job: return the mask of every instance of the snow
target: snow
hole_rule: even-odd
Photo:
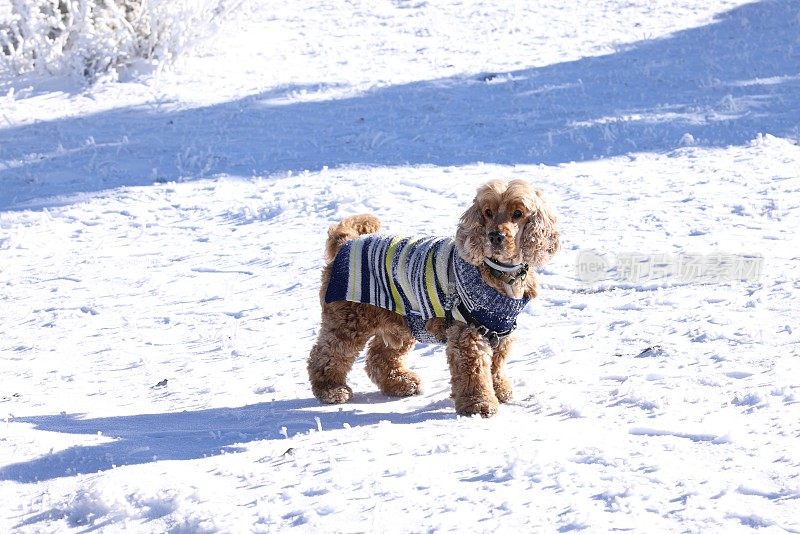
[[[217,34],[172,68],[130,74],[126,81],[83,87],[71,79],[0,77],[0,500],[0,532],[352,532],[493,531],[800,532],[800,338],[797,275],[800,216],[800,10],[796,0],[736,1],[462,2],[310,0],[302,3],[246,1],[220,24]],[[356,396],[344,406],[320,406],[310,393],[304,363],[318,328],[318,288],[325,229],[348,214],[374,212],[391,233],[450,233],[480,184],[493,177],[525,178],[541,188],[559,215],[563,249],[539,274],[543,291],[520,315],[517,345],[507,366],[516,398],[491,419],[457,417],[449,397],[449,370],[441,347],[418,345],[408,363],[423,378],[423,394],[407,399],[384,398],[367,378],[360,358],[348,379]]]

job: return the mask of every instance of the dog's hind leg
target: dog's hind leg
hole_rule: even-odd
[[[321,328],[317,341],[310,351],[307,366],[313,393],[322,403],[335,404],[347,402],[352,396],[352,391],[346,382],[346,377],[359,353],[373,333],[373,329],[365,328],[364,321],[358,321],[358,314],[335,313],[344,311],[341,306],[335,309],[324,309]],[[350,303],[333,303],[346,305]]]
[[[411,396],[421,392],[421,381],[418,375],[408,369],[405,365],[405,359],[414,346],[416,341],[406,326],[402,323],[396,327],[384,328],[370,341],[367,354],[365,368],[368,375],[384,394],[391,396]]]

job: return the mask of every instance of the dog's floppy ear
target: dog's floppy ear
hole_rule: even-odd
[[[459,255],[467,262],[474,265],[478,265],[483,262],[484,254],[483,246],[484,232],[484,223],[478,202],[477,196],[470,207],[461,216],[457,230],[455,239]]]
[[[543,199],[540,191],[536,190],[536,206],[524,228],[522,239],[523,257],[526,262],[535,267],[542,266],[554,255],[560,250],[560,233],[557,227],[557,219],[555,215]]]
[[[459,227],[462,228],[473,229],[477,227],[483,228],[484,224],[483,217],[478,204],[477,196],[473,201],[473,204],[461,215]]]

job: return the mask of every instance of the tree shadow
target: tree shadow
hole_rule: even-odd
[[[340,429],[346,423],[352,426],[364,426],[386,421],[396,424],[414,424],[430,420],[455,419],[451,406],[435,403],[416,411],[403,413],[395,412],[380,413],[364,412],[353,406],[342,410],[321,405],[314,398],[263,403],[233,408],[218,408],[187,412],[136,415],[86,419],[77,414],[15,418],[13,422],[30,423],[37,430],[70,434],[98,435],[98,444],[76,446],[32,460],[0,467],[0,479],[30,483],[68,476],[94,473],[125,465],[135,465],[164,460],[192,460],[240,451],[239,445],[264,440],[278,440],[314,429]],[[354,402],[389,402],[389,397],[362,395],[354,397]]]
[[[164,181],[189,180],[221,174],[249,176],[353,165],[460,165],[482,162],[502,164],[556,164],[647,151],[667,151],[686,143],[712,147],[744,144],[762,133],[794,138],[800,137],[800,4],[795,0],[766,0],[729,10],[711,24],[674,33],[666,38],[637,42],[612,54],[507,73],[490,73],[473,77],[458,77],[378,88],[356,96],[330,99],[324,86],[284,87],[234,101],[195,109],[166,111],[153,107],[130,107],[84,116],[0,129],[0,209],[13,208],[32,198],[86,192]]]

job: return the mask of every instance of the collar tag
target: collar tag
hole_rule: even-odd
[[[508,284],[512,284],[518,280],[525,281],[529,267],[528,263],[523,263],[512,265],[506,264],[492,260],[489,258],[485,258],[484,263],[489,269],[492,276]]]

